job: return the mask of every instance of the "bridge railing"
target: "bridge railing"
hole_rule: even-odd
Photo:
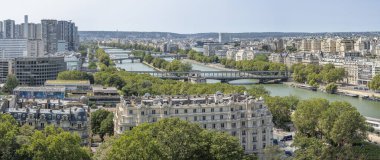
[[[175,78],[184,77],[182,78],[188,77],[191,75],[198,75],[198,76],[211,79],[212,78],[220,79],[221,78],[236,78],[240,79],[247,78],[277,78],[275,77],[282,78],[286,78],[288,74],[284,71],[207,71],[183,72],[166,72],[146,71],[132,71],[132,73],[143,74],[149,74],[156,77],[169,78]]]

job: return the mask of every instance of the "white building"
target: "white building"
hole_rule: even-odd
[[[153,123],[163,118],[176,117],[191,122],[199,124],[200,127],[229,133],[233,136],[236,136],[246,153],[261,153],[266,146],[272,146],[273,130],[272,115],[268,109],[264,104],[263,98],[257,99],[243,95],[239,95],[225,96],[219,92],[214,95],[201,97],[197,96],[183,97],[150,97],[149,95],[137,98],[130,97],[122,99],[121,103],[117,106],[114,119],[114,129],[116,134],[120,134],[126,130],[130,130],[134,127],[144,123]]]
[[[247,60],[253,60],[254,58],[254,52],[250,50],[240,50],[236,53],[236,57],[235,59],[236,61]]]
[[[3,58],[11,58],[22,57],[27,56],[27,43],[28,43],[27,39],[0,39],[0,57]]]

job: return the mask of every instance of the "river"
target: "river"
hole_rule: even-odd
[[[344,96],[328,94],[322,92],[318,92],[301,89],[288,86],[284,84],[264,84],[263,86],[269,91],[271,96],[284,96],[293,95],[298,97],[301,99],[318,98],[322,98],[326,99],[330,101],[346,101],[350,103],[357,108],[360,113],[365,116],[377,118],[380,118],[380,102],[377,102],[359,99],[360,98],[355,98]],[[155,70],[141,63],[137,62],[133,63],[129,60],[125,60],[122,64],[116,64],[118,67],[126,69],[128,71],[153,71]],[[193,70],[208,71],[219,71],[219,69],[212,68],[204,65],[196,64],[192,64]],[[240,80],[236,81],[232,81],[231,84],[235,82],[255,82],[255,80]],[[207,80],[207,83],[216,83],[221,81],[215,80]],[[253,85],[244,85],[248,88]],[[170,61],[172,59],[166,59]],[[256,85],[258,84],[253,84]]]

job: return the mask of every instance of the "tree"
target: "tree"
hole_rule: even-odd
[[[338,86],[334,83],[329,83],[325,88],[326,92],[332,94],[336,93],[336,92],[338,88]]]
[[[380,90],[380,74],[377,74],[377,75],[373,77],[373,79],[369,82],[368,87],[373,90]]]
[[[114,117],[113,113],[109,113],[107,117],[101,122],[99,130],[99,134],[103,142],[104,139],[103,138],[107,133],[110,136],[112,136],[114,132],[114,128],[113,117]]]
[[[286,97],[282,97],[277,96],[273,97],[267,97],[265,101],[265,102],[267,105],[273,116],[273,123],[274,123],[276,127],[286,129],[288,129],[286,125],[287,123],[291,123],[291,112],[295,105],[298,105],[293,103],[298,103],[298,98],[293,96]]]
[[[154,123],[146,123],[138,126],[129,131],[124,132],[119,138],[113,140],[106,154],[103,159],[112,159],[116,160],[121,159],[140,159],[144,160],[149,159],[161,159],[165,160],[172,159],[180,160],[187,159],[213,159],[217,160],[222,159],[243,159],[244,153],[242,148],[236,138],[225,133],[213,131],[205,130],[201,128],[196,124],[194,124],[175,118],[167,118]]]
[[[108,122],[110,119],[109,115],[111,114],[113,119],[113,115],[112,113],[108,111],[103,109],[100,109],[92,113],[91,114],[91,125],[92,133],[95,134],[99,134],[103,142],[104,134],[109,133],[109,128],[113,128],[113,123],[109,124],[111,123]],[[104,124],[101,123],[105,122],[104,123]],[[103,128],[102,126],[103,124]],[[110,126],[111,124],[112,126]]]
[[[18,133],[18,129],[16,120],[10,115],[8,114],[0,114],[0,159],[5,160],[10,160],[17,159],[16,152],[17,147],[18,149],[18,145],[16,142],[16,137]]]
[[[94,62],[89,62],[88,68],[91,69],[96,69],[97,67],[96,63]]]
[[[354,144],[363,143],[367,136],[367,128],[364,117],[350,104],[346,102],[334,102],[330,103],[326,100],[322,99],[303,100],[298,104],[297,109],[293,115],[293,121],[297,130],[294,142],[294,146],[299,147],[296,151],[296,159],[355,159],[364,156],[363,154],[359,154],[355,151]]]
[[[144,61],[146,61],[148,63],[152,63],[153,59],[154,59],[152,55],[150,54],[148,54],[144,56]]]
[[[19,82],[16,76],[12,74],[9,74],[7,77],[6,82],[2,90],[4,91],[2,92],[11,93],[12,93],[14,88],[16,88],[18,86]]]
[[[28,158],[26,159],[44,159],[48,160],[52,159],[73,160],[71,159],[85,160],[89,160],[90,156],[89,151],[84,148],[80,146],[81,141],[80,137],[76,134],[72,134],[63,130],[59,128],[55,128],[54,126],[48,126],[42,131],[35,131],[30,139],[30,143],[22,146],[18,153]]]

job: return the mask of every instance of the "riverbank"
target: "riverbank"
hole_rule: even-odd
[[[195,64],[206,66],[211,68],[216,69],[223,71],[239,71],[235,69],[233,69],[225,68],[224,66],[218,63],[213,64],[209,63],[205,64],[205,63],[198,62],[194,60],[186,59],[182,59],[181,61],[190,63]]]
[[[157,68],[150,64],[144,61],[142,63],[147,66],[157,71],[162,72],[167,71],[164,69]]]
[[[378,93],[373,92],[369,91],[364,91],[348,89],[343,87],[338,87],[337,92],[338,93],[342,93],[338,95],[341,95],[351,97],[360,97],[366,100],[373,101],[372,99],[368,99],[369,97],[373,97],[380,98],[380,94]],[[304,86],[308,86],[306,85],[301,83],[293,82],[285,82],[282,84],[286,84],[286,85],[303,89],[317,91],[307,87],[301,87]],[[319,89],[321,90],[326,86],[320,86]]]

